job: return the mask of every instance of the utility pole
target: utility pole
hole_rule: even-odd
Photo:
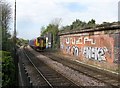
[[[0,50],[2,50],[2,39],[3,35],[2,32],[3,26],[2,13],[3,9],[2,11],[3,5],[1,0],[0,5],[0,32],[1,30],[0,39],[0,44],[1,42],[0,46]]]
[[[0,31],[2,31],[2,2],[0,2]],[[0,46],[0,50],[2,50],[2,33],[0,33],[0,44],[1,42]],[[0,88],[2,88],[2,76],[0,76],[0,82],[1,80],[0,84]],[[0,65],[0,72],[2,72],[2,65]],[[0,54],[1,57],[3,55],[1,54]],[[1,63],[0,62],[0,64],[1,64]]]
[[[15,69],[15,74],[16,82],[16,86],[18,86],[18,81],[19,83],[18,78],[18,59],[19,59],[17,54],[16,41],[16,0],[15,1],[14,14],[14,33],[13,37],[14,47],[14,57]]]
[[[118,20],[120,23],[120,0],[118,3]]]
[[[13,37],[14,49],[14,54],[15,54],[14,58],[16,58],[16,0],[15,0],[14,13],[14,32]]]
[[[15,0],[15,4],[14,17],[14,42],[16,45],[16,0]]]

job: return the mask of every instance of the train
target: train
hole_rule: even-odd
[[[49,48],[52,48],[52,44],[53,40],[52,41],[53,38],[51,33],[49,33],[43,36],[41,36],[31,40],[29,40],[29,46],[36,50],[38,50],[42,51]]]
[[[44,37],[38,37],[29,41],[29,46],[36,50],[42,50],[46,49],[46,38]]]

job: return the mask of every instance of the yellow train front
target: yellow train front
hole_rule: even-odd
[[[41,51],[45,49],[46,47],[46,38],[44,37],[37,37],[37,38],[29,41],[29,45],[36,50],[40,50]]]

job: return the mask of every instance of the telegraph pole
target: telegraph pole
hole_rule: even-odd
[[[14,33],[13,37],[14,47],[14,56],[15,68],[16,68],[15,71],[16,84],[17,87],[18,85],[18,81],[19,83],[18,78],[18,58],[16,44],[16,0],[15,0],[14,13]]]
[[[14,58],[16,58],[16,0],[15,0],[14,13],[14,32],[13,37],[14,49],[14,56],[15,54]]]
[[[118,3],[118,20],[120,23],[120,0]]]
[[[15,4],[14,17],[14,42],[16,45],[16,0],[15,0]]]

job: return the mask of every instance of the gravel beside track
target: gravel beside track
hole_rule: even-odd
[[[87,66],[81,65],[80,64],[75,62],[76,61],[65,59],[66,58],[61,56],[48,52],[39,52],[42,54],[52,59],[53,60],[63,64],[65,66],[67,66],[75,70],[75,71],[79,71],[77,72],[82,73],[88,76],[98,80],[101,82],[103,82],[109,86],[114,87],[120,87],[117,85],[120,85],[119,80],[118,82],[118,78],[114,78],[114,75],[113,77],[105,74],[102,74],[105,72],[101,72],[96,69],[90,68],[91,67],[88,68]]]
[[[27,52],[26,48],[24,52],[23,50],[23,54],[27,59],[24,58],[24,63],[26,64],[25,66],[28,72],[29,75],[30,73],[30,77],[33,82],[34,86],[47,86],[51,88],[61,87],[61,86],[65,87],[76,88],[79,86],[77,85],[60,74],[54,70],[49,67],[33,55],[28,51]],[[36,70],[35,68],[37,68],[37,72]],[[31,66],[34,65],[36,66]],[[44,59],[43,57],[42,59]],[[27,60],[28,59],[30,60]],[[31,62],[33,63],[30,63]]]
[[[74,70],[67,66],[62,63],[60,63],[56,61],[54,61],[49,58],[45,56],[40,54],[40,53],[35,51],[31,48],[29,46],[27,47],[30,53],[31,52],[32,52],[31,55],[33,54],[33,56],[37,56],[35,57],[39,58],[40,61],[42,61],[49,66],[54,69],[58,72],[65,76],[66,77],[70,80],[71,80],[77,84],[81,86],[81,85],[84,86],[105,86],[103,87],[107,86],[106,87],[108,86],[106,83],[102,82],[99,80],[93,78],[89,76],[85,76],[87,75]],[[110,85],[109,88],[111,87]]]
[[[20,53],[20,58],[22,62],[24,65],[25,71],[26,69],[26,74],[28,74],[28,78],[29,76],[31,81],[33,85],[34,86],[48,86],[46,83],[36,70],[33,66],[28,60],[24,54],[23,49],[22,47]]]

